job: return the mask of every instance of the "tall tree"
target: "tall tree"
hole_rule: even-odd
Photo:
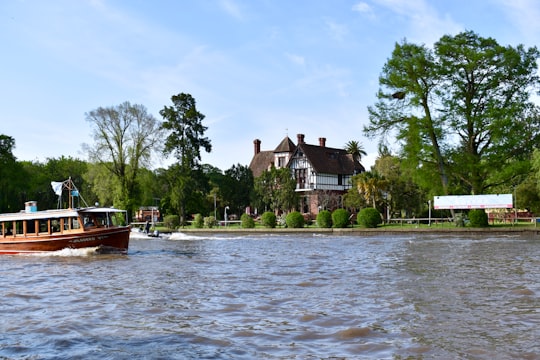
[[[525,114],[531,106],[530,97],[533,89],[538,89],[539,81],[536,71],[539,54],[536,48],[525,50],[521,44],[515,48],[500,46],[494,39],[481,37],[470,31],[453,36],[444,36],[435,45],[434,50],[408,43],[397,44],[391,58],[385,65],[380,80],[381,89],[378,95],[378,101],[370,110],[370,125],[365,128],[367,135],[388,134],[395,133],[402,144],[403,157],[409,161],[409,166],[427,178],[435,170],[439,174],[443,194],[453,191],[480,194],[497,185],[489,180],[505,181],[502,175],[494,178],[493,174],[507,168],[509,163],[522,160],[531,154],[533,141],[525,147],[521,137],[538,140],[538,127],[530,127]],[[507,171],[506,176],[513,176]],[[450,177],[454,183],[449,184]]]
[[[289,168],[278,168],[273,167],[269,170],[265,170],[260,176],[255,179],[254,187],[258,200],[258,206],[264,207],[264,210],[270,209],[274,211],[283,211],[287,212],[297,207],[298,205],[298,195],[295,190],[296,186],[296,182],[292,176]]]
[[[27,201],[26,194],[26,187],[28,178],[25,174],[25,172],[21,165],[17,162],[16,158],[13,154],[13,150],[15,149],[15,139],[10,136],[0,134],[0,212],[10,212],[19,210],[24,208],[24,201]]]
[[[132,104],[125,102],[119,105],[110,107],[101,107],[86,113],[86,119],[91,125],[94,145],[84,145],[90,159],[103,165],[117,179],[119,186],[115,204],[126,209],[131,221],[137,196],[137,177],[142,166],[149,166],[153,153],[160,146],[161,130],[159,122],[153,115],[149,114],[143,105]]]
[[[352,177],[352,182],[355,187],[348,191],[357,191],[364,199],[366,204],[370,204],[373,208],[377,208],[377,204],[384,202],[384,194],[387,190],[388,182],[381,176],[377,173],[372,171],[368,171],[356,175]]]
[[[348,154],[351,154],[356,161],[360,162],[362,158],[362,156],[366,156],[367,154],[363,146],[360,142],[353,140],[351,140],[345,144],[345,149]]]
[[[448,194],[448,176],[441,144],[444,128],[433,105],[440,78],[433,52],[426,47],[408,43],[404,40],[401,44],[396,45],[391,57],[383,67],[382,74],[379,78],[380,89],[377,95],[378,101],[374,106],[368,108],[370,116],[370,124],[363,129],[370,138],[380,134],[384,137],[395,134],[397,138],[403,145],[404,158],[409,162],[409,166],[419,168],[422,172],[426,170],[438,173],[443,194]]]
[[[163,152],[166,156],[173,154],[177,161],[174,167],[177,170],[169,177],[174,194],[174,198],[171,198],[171,204],[175,204],[180,216],[181,223],[185,223],[186,203],[196,186],[196,172],[200,166],[201,154],[201,147],[207,152],[211,152],[211,141],[203,135],[208,128],[202,124],[205,116],[197,110],[195,99],[189,94],[181,93],[171,97],[173,105],[164,107],[159,113],[164,119],[162,127],[168,134],[165,141]]]
[[[221,189],[224,201],[238,214],[242,214],[249,205],[252,198],[254,186],[254,178],[251,169],[247,166],[238,164],[225,171],[225,175],[224,188]]]
[[[533,90],[537,91],[540,83],[537,73],[537,61],[540,55],[536,48],[524,49],[523,44],[516,47],[501,46],[493,38],[483,38],[469,31],[453,36],[443,36],[435,45],[435,50],[440,62],[439,71],[443,79],[444,91],[439,91],[440,99],[445,111],[441,114],[445,124],[459,140],[450,153],[452,163],[456,165],[453,172],[474,194],[482,194],[488,188],[497,185],[487,181],[490,173],[508,166],[509,162],[519,161],[529,158],[539,139],[538,120],[533,128],[526,114],[532,105],[530,99]],[[523,139],[529,140],[529,144],[524,143]]]

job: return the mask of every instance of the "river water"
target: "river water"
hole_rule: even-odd
[[[281,235],[196,236],[175,234],[169,238],[151,239],[132,238],[128,255],[103,255],[88,251],[60,252],[43,256],[0,256],[0,359],[365,359],[540,359],[540,239],[521,235],[474,237],[466,235],[427,235],[410,233],[406,235],[347,236]]]

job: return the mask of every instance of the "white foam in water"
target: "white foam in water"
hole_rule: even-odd
[[[179,232],[175,232],[171,234],[169,238],[171,240],[198,240],[207,239],[208,237],[197,236],[193,235],[189,235],[184,233]]]
[[[99,247],[89,247],[85,248],[74,249],[68,248],[56,251],[44,252],[25,254],[31,256],[43,256],[50,257],[54,256],[61,257],[68,257],[85,256],[89,256],[94,255],[99,253]]]
[[[131,231],[130,234],[130,239],[150,239],[150,237],[146,234],[143,232],[135,231]]]

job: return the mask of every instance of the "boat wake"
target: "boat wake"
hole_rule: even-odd
[[[100,247],[87,247],[85,248],[77,248],[79,249],[66,248],[56,251],[43,252],[20,254],[26,256],[47,257],[81,257],[97,255],[102,253],[102,252]]]
[[[208,239],[208,237],[206,236],[199,236],[188,234],[183,233],[179,232],[173,232],[169,238],[171,240],[201,240]]]

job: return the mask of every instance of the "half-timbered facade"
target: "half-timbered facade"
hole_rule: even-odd
[[[255,140],[255,153],[250,166],[255,177],[260,176],[263,171],[272,167],[280,168],[286,166],[291,170],[291,174],[296,181],[296,190],[299,194],[301,199],[300,207],[302,212],[315,215],[322,209],[332,210],[342,206],[342,197],[351,187],[351,177],[366,170],[362,165],[343,149],[331,148],[326,146],[326,138],[319,138],[319,145],[306,144],[303,134],[298,134],[296,146],[287,136],[274,151],[260,151],[260,140]]]

